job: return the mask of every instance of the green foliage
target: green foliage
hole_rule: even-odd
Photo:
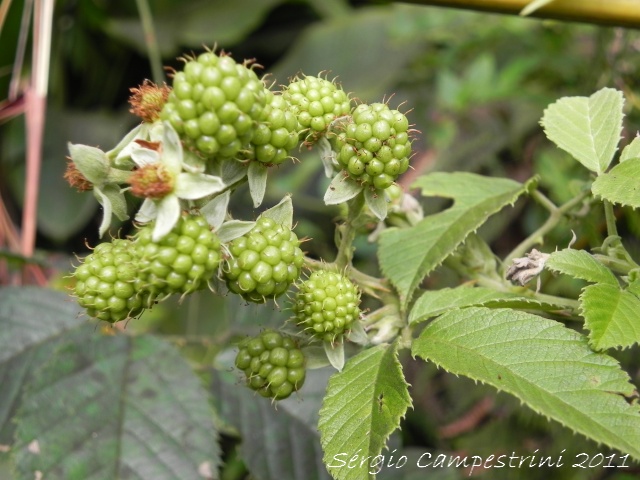
[[[350,359],[342,372],[333,375],[329,382],[320,415],[318,427],[324,452],[324,460],[335,479],[354,479],[371,478],[376,470],[373,459],[381,453],[389,436],[398,426],[411,402],[398,358],[396,345],[381,345],[364,351]],[[353,455],[358,455],[357,466],[350,468],[341,468],[350,461]]]
[[[637,405],[630,405],[623,397],[633,395],[634,389],[627,374],[622,371],[616,361],[607,355],[594,353],[588,346],[585,338],[556,322],[526,313],[505,309],[493,310],[481,307],[473,307],[446,313],[429,324],[413,344],[412,353],[439,365],[452,373],[464,375],[491,385],[516,396],[537,412],[560,422],[576,431],[596,440],[630,453],[636,457],[640,457],[640,411]]]
[[[415,466],[422,453],[486,455],[509,449],[598,453],[640,460],[640,416],[629,372],[637,372],[639,278],[636,219],[631,208],[640,206],[636,191],[640,140],[629,139],[637,124],[633,55],[638,36],[633,33],[397,4],[360,6],[361,2],[201,1],[151,1],[156,37],[143,30],[133,2],[62,1],[57,7],[61,32],[55,47],[38,226],[46,249],[52,243],[81,256],[100,234],[125,237],[133,230],[126,218],[155,226],[154,236],[164,239],[183,211],[200,212],[221,242],[223,263],[235,256],[230,246],[266,218],[297,233],[307,270],[343,274],[362,300],[360,314],[335,337],[314,339],[293,321],[286,300],[256,306],[225,290],[220,271],[206,273],[206,292],[185,289],[115,327],[87,323],[73,300],[49,290],[8,288],[0,292],[0,477],[25,478],[206,478],[374,478],[383,460],[408,455],[407,467],[381,469],[378,478],[423,478],[427,472]],[[357,146],[344,165],[328,138],[347,130],[354,110],[340,111],[338,121],[303,101],[297,110],[314,118],[313,130],[279,132],[255,110],[255,123],[230,115],[238,142],[228,128],[215,136],[231,145],[223,159],[200,129],[216,130],[205,104],[197,106],[198,124],[189,123],[192,141],[183,137],[203,82],[191,82],[194,96],[173,105],[181,111],[175,129],[161,123],[144,123],[123,136],[124,116],[70,110],[124,109],[127,90],[149,75],[144,55],[157,49],[176,72],[185,65],[168,57],[203,44],[220,54],[231,51],[238,64],[247,56],[265,64],[267,74],[250,60],[253,94],[229,99],[227,106],[285,92],[294,75],[336,79],[365,112],[369,101],[402,111],[415,155],[401,151],[413,167],[396,180],[395,167],[371,189],[358,173],[377,145],[363,128],[342,142]],[[304,385],[285,400],[265,399],[240,384],[245,380],[232,361],[245,339],[273,329],[293,337],[305,356]],[[12,122],[1,134],[0,189],[21,205],[24,149],[20,122]],[[168,169],[171,194],[165,198],[134,199],[132,175],[150,165]],[[61,185],[63,157],[70,153],[75,166],[95,185],[93,194],[79,194]],[[519,471],[521,478],[585,479],[581,470]],[[326,313],[330,322],[339,297],[320,290],[308,314]],[[460,478],[479,471],[453,467],[427,471],[431,478]],[[46,250],[34,261],[9,253],[0,257],[31,266],[55,264]],[[482,472],[492,478],[513,478],[513,470]],[[611,84],[588,97],[560,97],[594,89]],[[286,149],[272,158],[264,145]],[[629,140],[616,160],[619,137]],[[530,2],[523,16],[547,2]],[[421,190],[422,199],[408,193],[408,184]],[[227,79],[226,92],[234,97],[234,80]],[[573,247],[558,251],[574,232]],[[99,226],[95,198],[104,207]],[[73,278],[56,282],[78,289]],[[194,141],[207,148],[204,154],[195,153]],[[141,278],[148,278],[149,265],[139,268]],[[276,231],[264,236],[279,246]],[[289,151],[295,138],[308,142]],[[1,40],[13,29],[8,19]],[[493,387],[511,394],[496,397]]]
[[[472,174],[460,172],[456,173],[436,173],[420,178],[416,183],[424,196],[439,196],[454,199],[453,207],[428,217],[409,229],[389,229],[382,234],[380,241],[379,258],[382,270],[398,290],[404,307],[408,305],[420,281],[447,258],[465,239],[469,234],[475,231],[492,215],[507,205],[512,204],[536,182],[529,182],[523,185],[509,179],[488,178]]]
[[[565,97],[552,104],[545,110],[541,123],[548,138],[570,154],[584,166],[599,175],[605,171],[613,159],[622,130],[623,108],[623,99],[622,92],[609,88],[605,88],[588,97]]]

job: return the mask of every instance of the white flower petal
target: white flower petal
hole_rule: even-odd
[[[147,165],[158,163],[160,161],[160,157],[158,152],[141,146],[136,143],[131,147],[131,158],[139,167],[143,167]]]
[[[162,148],[162,161],[169,171],[176,174],[182,171],[183,157],[183,150],[181,141],[177,133],[169,122],[163,122],[164,130]]]
[[[152,241],[157,242],[160,240],[170,232],[179,220],[181,211],[180,203],[178,197],[174,195],[168,195],[157,203],[158,213],[152,237]]]
[[[222,191],[225,186],[221,178],[214,176],[201,173],[185,173],[178,174],[175,186],[174,193],[181,199],[193,200],[203,198],[209,195]]]
[[[156,204],[152,199],[146,198],[143,202],[139,210],[136,215],[135,220],[140,223],[148,223],[152,221],[156,218],[158,214],[158,210]]]

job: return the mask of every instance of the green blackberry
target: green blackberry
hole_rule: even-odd
[[[292,306],[294,321],[308,333],[316,338],[324,341],[333,342],[349,330],[351,325],[359,318],[360,293],[357,287],[346,277],[340,273],[323,270],[317,270],[312,273],[308,279],[300,284]]]
[[[303,386],[306,374],[305,365],[305,358],[302,352],[291,338],[275,331],[266,330],[258,336],[248,338],[240,344],[240,348],[235,360],[236,367],[244,372],[247,385],[262,396],[279,400],[289,397],[293,392],[298,390]]]
[[[299,246],[300,242],[294,232],[286,226],[277,224],[273,219],[266,217],[260,217],[251,231],[244,235],[232,241],[229,245],[230,258],[225,261],[222,268],[223,275],[230,290],[240,295],[247,300],[258,303],[263,303],[267,299],[277,297],[284,293],[294,281],[298,279],[304,262],[304,255]]]

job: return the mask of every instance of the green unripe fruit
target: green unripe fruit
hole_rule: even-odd
[[[375,103],[370,105],[362,104],[356,107],[347,123],[341,126],[344,130],[331,137],[338,162],[351,178],[365,185],[370,185],[379,190],[384,190],[393,184],[398,177],[408,169],[411,152],[411,140],[408,134],[408,121],[405,115],[396,110],[392,110],[384,103]]]
[[[257,336],[245,339],[241,344],[235,360],[235,366],[245,374],[246,384],[262,396],[279,400],[289,397],[293,392],[299,390],[304,383],[306,374],[304,355],[293,339],[276,331],[266,330]]]
[[[155,296],[149,291],[140,287],[142,285],[139,278],[139,259],[132,241],[121,239],[114,239],[113,241],[100,244],[83,261],[76,269],[73,275],[76,280],[75,291],[79,305],[85,308],[89,316],[113,323],[140,315],[145,308],[153,303]]]
[[[360,291],[347,277],[339,273],[322,270],[318,270],[313,272],[309,278],[300,284],[292,307],[295,322],[307,332],[314,337],[324,341],[333,342],[344,334],[359,317]]]
[[[267,99],[267,89],[248,64],[238,64],[229,56],[219,56],[212,52],[206,52],[195,58],[187,58],[182,71],[176,72],[173,78],[173,88],[160,114],[160,119],[170,122],[186,145],[198,151],[206,158],[233,158],[244,146],[248,145],[253,135],[254,123],[261,120]]]
[[[311,76],[305,76],[301,78],[297,77],[285,88],[282,95],[289,103],[297,118],[299,124],[298,128],[306,138],[307,142],[312,142],[325,133],[331,122],[337,118],[348,114],[351,109],[351,101],[348,95],[340,86],[333,82],[323,78]]]
[[[242,296],[247,300],[258,303],[262,303],[271,298],[276,298],[285,292],[293,282],[299,278],[304,261],[304,254],[299,247],[300,242],[294,232],[284,225],[279,225],[272,219],[265,217],[260,217],[251,231],[231,242],[228,247],[231,256],[223,263],[222,272],[229,290]]]
[[[154,291],[159,295],[167,296],[174,293],[185,294],[204,288],[209,280],[216,272],[221,259],[219,238],[212,232],[206,220],[202,215],[183,215],[171,231],[157,243],[152,240],[152,235],[154,224],[150,224],[141,228],[135,237],[135,243],[139,253],[141,273],[149,289]]]

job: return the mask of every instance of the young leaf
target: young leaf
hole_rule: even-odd
[[[50,358],[69,332],[87,323],[87,318],[80,315],[80,310],[76,303],[69,301],[68,295],[50,290],[32,287],[17,288],[7,287],[0,290],[0,376],[1,393],[0,398],[0,444],[11,444],[13,440],[14,423],[13,418],[20,403],[23,391],[45,361]]]
[[[266,189],[267,179],[267,174],[268,168],[258,162],[252,161],[249,166],[248,171],[248,180],[251,198],[252,198],[254,208],[260,206],[263,200]]]
[[[273,220],[278,224],[289,228],[293,228],[293,206],[290,195],[286,195],[278,204],[268,209],[261,213],[260,217],[264,216]]]
[[[38,478],[38,471],[45,478],[63,478],[67,480],[83,480],[89,478],[117,478],[202,480],[201,471],[217,471],[220,464],[220,453],[207,395],[189,366],[172,346],[158,338],[147,336],[102,335],[90,328],[69,337],[69,341],[44,368],[25,393],[22,407],[17,418],[16,445],[14,450],[17,480]]]
[[[597,350],[603,350],[609,348],[628,347],[636,343],[640,343],[640,324],[638,320],[638,312],[640,312],[640,300],[632,293],[622,290],[617,286],[606,284],[598,284],[585,287],[580,297],[581,314],[585,319],[585,325],[589,332],[590,345]]]
[[[549,310],[558,310],[564,307],[545,303],[532,298],[508,292],[500,292],[489,288],[460,286],[456,288],[447,288],[423,292],[413,306],[409,314],[409,324],[417,323],[442,314],[450,310],[475,306],[485,306],[491,308],[515,308]]]
[[[636,158],[640,158],[640,137],[636,136],[623,150],[620,157],[620,163],[630,159]]]
[[[363,186],[351,178],[343,174],[343,172],[339,172],[332,180],[324,196],[324,201],[326,205],[334,205],[346,202],[359,194],[362,190]]]
[[[366,461],[353,468],[343,468],[355,454],[360,459],[376,457],[382,451],[390,434],[399,426],[400,420],[411,405],[407,384],[404,379],[395,345],[380,345],[361,352],[347,362],[343,371],[332,375],[320,414],[319,427],[325,462],[333,478],[341,480],[361,480],[373,476],[368,473],[371,469]]]
[[[544,112],[541,123],[548,138],[560,148],[569,153],[584,166],[599,175],[605,171],[612,160],[617,148],[622,132],[623,107],[624,101],[622,92],[611,88],[603,88],[589,97],[564,97],[549,106]]]
[[[504,309],[493,310],[481,307],[472,307],[466,309],[450,311],[428,324],[412,347],[412,353],[426,360],[432,361],[452,373],[481,381],[516,396],[535,411],[553,419],[597,442],[603,443],[640,459],[640,409],[637,404],[629,404],[624,398],[633,395],[635,390],[628,376],[614,359],[604,354],[592,352],[583,336],[557,322],[527,313]]]
[[[387,215],[388,203],[384,191],[378,190],[372,190],[368,188],[364,188],[364,195],[366,204],[374,215],[381,221],[385,219]]]
[[[492,215],[507,205],[512,204],[531,187],[533,181],[521,184],[509,179],[492,178],[464,172],[450,173],[438,172],[418,178],[415,185],[421,188],[424,196],[439,196],[453,199],[454,203],[452,207],[442,212],[426,217],[411,228],[398,229],[394,227],[383,232],[380,237],[379,259],[383,273],[388,277],[400,293],[405,308],[408,304],[415,290],[426,275],[433,270],[463,242],[468,235],[476,230]]]
[[[569,248],[551,253],[545,264],[545,268],[551,271],[557,272],[565,274],[594,283],[603,283],[618,286],[619,284],[612,272],[598,261],[586,251]]]
[[[640,158],[631,158],[615,166],[609,171],[596,178],[592,185],[592,191],[594,195],[599,196],[613,203],[630,206],[634,208],[640,207],[640,191],[637,185],[637,179],[640,178]]]

